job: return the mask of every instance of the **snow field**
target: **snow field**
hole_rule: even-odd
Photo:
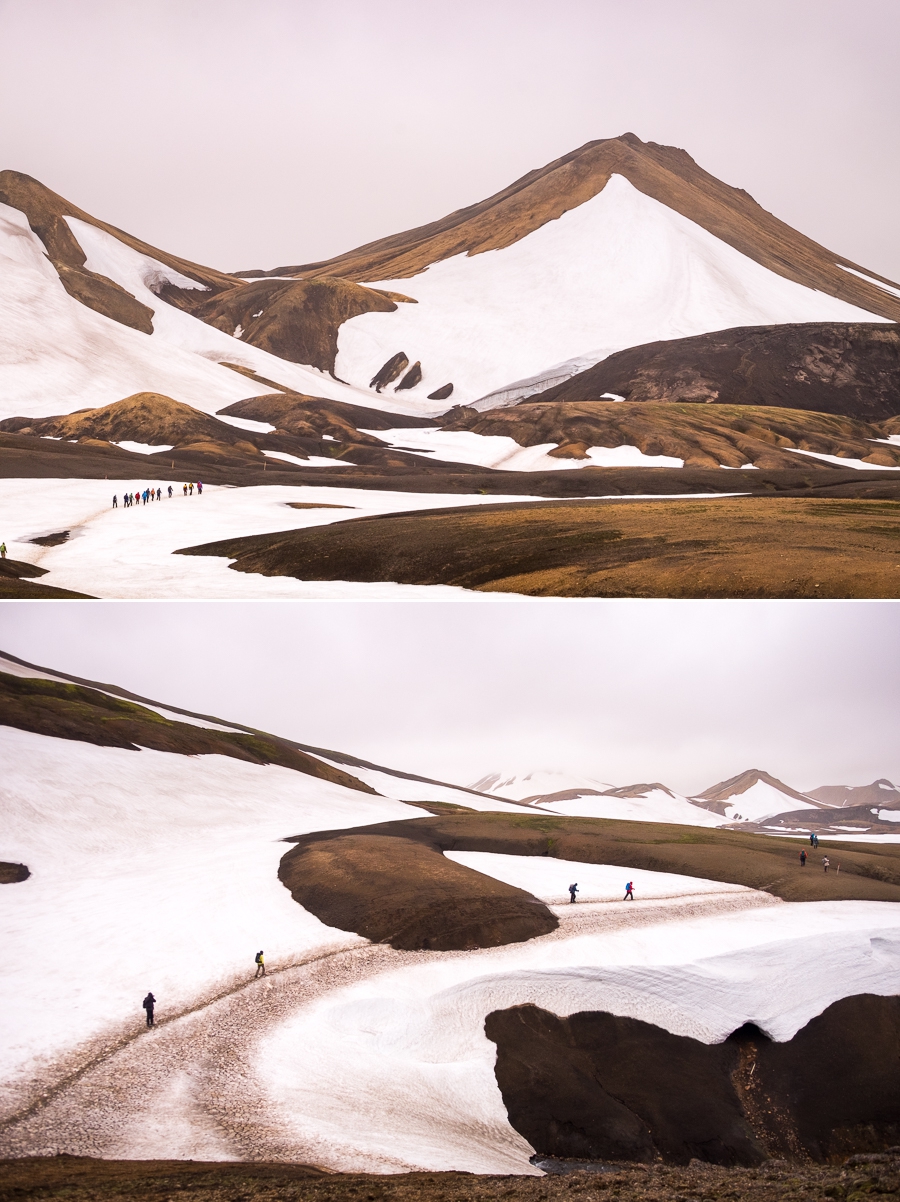
[[[443,855],[454,862],[528,892],[545,903],[569,905],[568,886],[575,881],[579,886],[578,903],[617,901],[624,899],[626,882],[633,881],[635,897],[639,899],[657,899],[708,893],[752,893],[756,891],[743,886],[670,873],[627,869],[612,865],[601,865],[536,856],[522,856],[493,853],[446,851]]]
[[[427,393],[452,380],[454,403],[466,404],[577,357],[598,360],[626,347],[747,325],[811,321],[883,321],[887,320],[775,274],[713,236],[698,225],[635,189],[624,177],[614,174],[599,194],[504,249],[454,257],[434,264],[412,279],[379,281],[371,286],[402,291],[418,301],[389,313],[366,313],[344,323],[339,330],[336,375],[361,388],[398,349],[422,363],[423,383],[401,395],[427,405]]]
[[[396,493],[359,489],[301,486],[262,486],[245,488],[205,485],[202,496],[183,497],[180,484],[171,499],[165,494],[169,481],[150,481],[164,490],[162,500],[123,510],[122,493],[145,488],[145,483],[132,480],[0,479],[0,535],[6,540],[9,556],[48,569],[40,582],[101,597],[134,599],[149,598],[327,599],[508,600],[515,594],[479,593],[455,587],[347,582],[305,582],[289,577],[270,577],[231,571],[226,558],[173,555],[176,549],[232,537],[289,530],[327,524],[368,513],[384,513],[474,504],[535,501],[540,497]],[[39,547],[28,540],[61,530],[70,530],[70,540],[56,547]],[[352,506],[347,509],[296,510],[287,507],[290,501]],[[112,495],[119,497],[119,509],[111,509]]]
[[[776,903],[740,911],[740,898],[718,896],[707,903],[725,912],[709,917],[690,917],[676,900],[667,906],[642,903],[592,907],[611,929],[570,937],[564,929],[527,943],[470,953],[427,954],[418,964],[384,972],[315,1001],[259,1041],[255,1072],[272,1105],[294,1129],[298,1142],[326,1147],[331,1168],[374,1168],[400,1146],[409,1162],[426,1169],[529,1173],[531,1148],[509,1127],[493,1071],[496,1049],[484,1034],[484,1017],[493,1010],[530,1002],[560,1015],[595,1009],[631,1016],[707,1042],[718,1042],[749,1020],[783,1041],[837,998],[861,992],[895,994],[900,966],[900,914],[890,903]],[[569,909],[581,920],[589,908]]]
[[[726,803],[726,821],[735,821],[739,817],[744,820],[760,821],[776,815],[805,809],[816,810],[820,808],[809,802],[805,802],[789,796],[764,781],[760,780],[743,792],[732,796]]]
[[[330,760],[324,756],[318,756],[325,762],[349,772],[384,796],[404,801],[435,801],[462,805],[475,811],[523,813],[522,807],[488,797],[480,797],[476,794],[437,782],[421,782],[394,775],[375,768],[358,767]]]
[[[673,797],[661,790],[654,790],[639,798],[586,796],[564,801],[548,801],[540,803],[541,808],[562,815],[577,817],[587,817],[649,822],[670,823],[708,827],[725,825],[729,820],[690,802],[682,797]]]
[[[514,471],[537,471],[575,469],[590,466],[613,467],[659,467],[682,468],[685,461],[675,457],[646,455],[634,446],[624,444],[613,448],[592,447],[587,450],[588,459],[557,458],[548,454],[559,443],[550,443],[524,447],[508,436],[485,436],[469,431],[446,431],[439,428],[397,429],[384,431],[362,430],[390,444],[392,449],[408,451],[442,461],[472,464],[495,469]]]
[[[4,767],[0,795],[4,816],[0,859],[28,864],[32,877],[0,890],[0,924],[4,933],[4,967],[0,988],[5,1037],[0,1043],[0,1073],[7,1079],[37,1057],[53,1055],[115,1025],[132,1024],[143,1016],[139,1003],[150,989],[163,1016],[254,973],[254,953],[263,947],[270,965],[283,965],[320,951],[366,944],[361,937],[328,927],[294,902],[277,878],[278,863],[289,847],[281,839],[312,830],[423,816],[424,812],[390,799],[362,793],[277,766],[258,766],[224,756],[196,756],[100,747],[0,726],[0,754]]]
[[[580,788],[602,790],[612,787],[608,782],[601,782],[591,778],[562,771],[541,769],[528,772],[524,774],[506,770],[487,774],[470,787],[513,800],[523,800],[527,798]]]

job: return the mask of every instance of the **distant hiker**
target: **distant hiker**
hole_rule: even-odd
[[[187,483],[183,484],[183,494],[186,498],[188,489]]]
[[[173,489],[171,483],[168,487],[168,497],[171,498],[173,494]]]
[[[0,543],[0,558],[6,559],[7,550],[5,542]]]
[[[800,863],[801,867],[805,867],[806,862],[807,858],[807,854],[805,850],[801,850],[799,854]]]
[[[157,500],[161,500],[162,493],[161,488],[157,488],[156,493],[157,491]]]
[[[117,502],[117,495],[115,494],[113,496],[112,505],[113,509],[118,507]]]
[[[827,873],[830,863],[829,857],[825,856],[822,860],[823,868],[824,872]]]
[[[811,832],[809,836],[809,841],[811,846],[815,847],[815,834]]]
[[[198,495],[202,495],[202,493],[203,487],[202,482],[198,481],[197,483],[197,487]]]
[[[622,900],[634,900],[633,891],[633,883],[630,881],[626,883],[626,889],[625,896]]]
[[[146,1026],[151,1029],[154,1025],[154,1009],[156,1000],[152,992],[149,991],[142,1003],[142,1005],[146,1012]]]
[[[265,976],[266,972],[264,958],[264,953],[262,949],[256,953],[255,960],[256,966],[257,966],[255,979],[261,976]]]
[[[570,895],[570,903],[576,903],[576,895],[579,891],[577,883],[572,883],[568,888]]]
[[[192,497],[194,486],[192,482],[188,484],[189,494],[191,495]]]
[[[819,845],[819,840],[817,834],[813,833],[812,838],[812,843],[814,848],[818,849]]]

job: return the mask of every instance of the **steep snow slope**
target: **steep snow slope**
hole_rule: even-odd
[[[487,774],[470,785],[472,789],[515,800],[540,797],[544,795],[579,788],[602,791],[613,786],[587,777],[556,770],[540,769],[523,774],[512,771],[500,771]]]
[[[339,331],[336,375],[362,388],[398,350],[422,365],[423,381],[404,395],[425,401],[428,393],[452,380],[454,403],[469,404],[488,393],[576,357],[595,362],[625,347],[737,326],[823,320],[887,320],[775,274],[668,207],[639,191],[621,175],[613,175],[600,193],[511,245],[472,256],[460,255],[435,263],[413,278],[379,281],[377,287],[403,292],[419,301],[390,313],[367,313],[345,322]]]
[[[5,1079],[34,1056],[65,1049],[107,1027],[140,1016],[140,1002],[149,988],[169,1011],[253,972],[253,955],[262,946],[272,963],[289,963],[315,950],[362,943],[361,938],[328,928],[294,903],[276,876],[285,837],[305,831],[419,816],[421,812],[390,799],[368,795],[274,765],[262,767],[222,756],[188,756],[147,750],[131,751],[48,737],[0,726],[3,772],[0,788],[4,818],[0,858],[27,864],[33,876],[21,884],[0,888],[0,924],[4,932],[4,965],[0,993],[6,1035],[0,1050],[0,1071]]]
[[[20,211],[0,203],[0,418],[19,415],[46,416],[109,403],[143,390],[166,394],[209,413],[245,397],[273,391],[219,364],[219,360],[237,364],[301,392],[372,405],[372,392],[350,389],[322,373],[287,362],[229,336],[161,301],[147,285],[167,279],[185,285],[186,277],[128,247],[109,234],[74,218],[70,220],[98,272],[116,281],[154,309],[154,333],[150,336],[88,309],[66,292],[41,243]],[[382,396],[378,407],[407,412],[401,401]]]
[[[724,800],[725,814],[731,822],[739,819],[758,821],[782,813],[805,809],[814,810],[820,808],[811,803],[805,803],[785,794],[765,781],[760,780],[747,789]]]

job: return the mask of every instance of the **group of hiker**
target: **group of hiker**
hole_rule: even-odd
[[[123,508],[161,500],[163,496],[161,487],[152,488],[148,486],[141,491],[123,493]],[[198,496],[202,494],[203,486],[201,481],[184,483],[182,487],[184,496],[193,496],[195,488]],[[112,508],[118,508],[118,495],[114,494],[112,500]],[[169,499],[173,496],[173,487],[170,483],[167,488],[167,495]]]
[[[580,890],[577,883],[573,883],[567,888],[570,895],[570,904],[576,903],[576,895]],[[626,882],[624,900],[634,900],[633,887],[633,881]]]
[[[142,1007],[146,1013],[146,1024],[147,1028],[153,1028],[155,1024],[154,1019],[156,1000],[153,992],[149,990],[142,1002]],[[266,976],[266,970],[263,950],[259,950],[254,957],[254,961],[256,965],[256,973],[254,979]]]

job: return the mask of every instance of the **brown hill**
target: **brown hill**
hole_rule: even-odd
[[[390,413],[358,405],[295,393],[280,392],[250,398],[236,402],[218,412],[224,415],[264,422],[297,436],[322,438],[323,433],[342,441],[382,446],[386,445],[372,436],[361,433],[360,428],[380,430],[434,426],[434,419]]]
[[[900,298],[841,268],[864,269],[813,242],[764,210],[746,192],[723,183],[698,166],[684,150],[639,140],[632,132],[618,137],[593,141],[539,169],[530,172],[491,197],[434,222],[368,244],[325,261],[237,274],[247,277],[271,275],[339,276],[363,282],[410,277],[431,264],[461,253],[474,254],[511,245],[533,231],[592,198],[603,189],[613,173],[624,176],[638,190],[668,206],[775,273],[893,320],[900,320]]]
[[[692,800],[698,804],[705,804],[705,808],[720,814],[724,814],[724,807],[730,798],[745,792],[758,783],[762,782],[784,794],[786,798],[807,802],[811,800],[807,795],[801,793],[764,771],[750,768],[697,794]]]
[[[510,407],[479,412],[472,408],[456,408],[439,420],[446,430],[468,430],[484,436],[509,436],[522,446],[559,444],[549,455],[560,458],[586,459],[589,447],[635,446],[646,455],[662,455],[682,459],[687,467],[703,468],[752,466],[767,470],[816,465],[820,470],[833,467],[828,462],[793,453],[796,449],[866,461],[878,466],[900,467],[900,447],[877,442],[887,436],[886,423],[875,425],[843,416],[764,406],[675,404],[649,401],[547,401],[532,398]]]
[[[822,786],[810,791],[807,796],[825,805],[839,808],[847,806],[874,805],[884,808],[900,808],[900,790],[890,781],[885,778],[881,778],[868,785],[855,787],[849,786]]]
[[[82,410],[66,415],[37,419],[16,417],[0,421],[0,430],[18,434],[69,439],[88,439],[112,442],[130,441],[148,444],[174,446],[198,442],[211,442],[229,445],[247,441],[246,433],[170,397],[150,392],[141,392],[103,407]]]
[[[686,338],[655,342],[618,352],[561,384],[530,397],[528,403],[597,400],[607,392],[635,402],[699,402],[781,407],[845,415],[872,422],[896,417],[900,411],[900,326],[875,323],[799,323],[774,326],[742,327]]]

